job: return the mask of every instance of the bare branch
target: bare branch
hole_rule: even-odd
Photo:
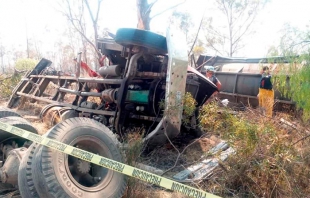
[[[239,14],[236,18],[236,20],[232,22],[232,25],[234,25],[234,23],[237,23],[239,19],[240,19],[246,9],[247,9],[248,5],[247,3],[246,6],[241,10]]]
[[[293,143],[292,145],[294,145],[300,142],[301,141],[302,141],[310,137],[310,134],[309,134],[305,136]]]
[[[248,31],[250,27],[255,19],[256,18],[252,18],[251,22],[249,23],[248,24],[243,32],[239,35],[237,39],[235,39],[235,41],[231,44],[234,45],[235,45],[235,43],[239,42],[239,41]]]
[[[198,30],[195,37],[194,41],[190,50],[188,54],[188,56],[189,56],[193,49],[195,44],[197,41],[198,36],[203,22],[206,9],[205,9],[202,17],[200,23]]]
[[[75,30],[81,35],[82,39],[90,44],[96,52],[99,60],[102,56],[102,55],[93,42],[87,37],[85,32],[85,28],[83,24],[83,16],[84,8],[83,3],[84,1],[86,5],[90,16],[92,20],[95,34],[95,43],[98,35],[97,30],[97,22],[100,10],[100,7],[102,0],[98,0],[98,6],[96,16],[96,18],[94,18],[93,12],[92,14],[88,1],[89,0],[84,0],[82,1],[81,14],[78,16],[73,16],[72,9],[69,0],[66,0],[68,9],[68,13],[64,12],[63,13],[68,19],[71,23]],[[86,56],[85,52],[84,55]],[[85,50],[85,45],[84,48]]]
[[[150,4],[149,5],[148,9],[146,10],[144,14],[145,14],[151,11],[151,10],[153,6],[158,0],[156,0]]]
[[[221,55],[223,54],[212,44],[214,43],[211,43],[208,39],[207,42],[208,42],[210,47],[215,51]]]
[[[223,34],[222,34],[215,30],[211,28],[207,28],[206,30],[208,30],[208,33],[213,35],[216,36],[220,37],[224,39],[228,39],[228,37]]]
[[[151,19],[155,18],[155,17],[160,15],[167,11],[177,7],[182,4],[186,2],[186,0],[182,1],[184,2],[179,3],[164,10],[158,13],[151,17],[149,18]]]
[[[189,144],[180,152],[172,142],[168,136],[166,132],[166,129],[164,125],[165,131],[165,133],[166,137],[171,145],[178,153],[177,159],[175,161],[174,165],[162,173],[161,176],[162,176],[168,172],[176,167],[177,163],[179,160],[179,159],[181,156],[186,150],[186,149],[198,141],[205,136],[202,136]]]
[[[84,0],[85,3],[89,12],[89,14],[93,23],[97,22],[96,21],[96,19],[94,17],[89,5],[88,0]],[[98,9],[97,11],[97,16],[98,14]],[[98,8],[99,10],[99,7]]]

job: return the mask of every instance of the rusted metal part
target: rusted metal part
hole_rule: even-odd
[[[53,107],[58,106],[57,104],[51,104],[47,105],[42,108],[40,113],[39,116],[40,119],[44,119],[43,118],[48,110]]]
[[[99,68],[99,73],[103,78],[110,77],[117,77],[121,75],[121,66],[119,65],[111,65],[107,66],[104,66]]]
[[[54,106],[54,107],[48,109],[43,116],[43,120],[45,124],[46,123],[49,127],[51,127],[60,122],[61,120],[61,111],[63,111],[65,110],[61,108],[63,107],[58,106]]]
[[[132,78],[136,75],[137,69],[137,63],[138,59],[142,56],[144,52],[140,52],[138,53],[133,55],[130,59],[130,61],[127,73],[126,72],[126,77],[131,79]]]
[[[150,72],[137,72],[137,76],[140,77],[156,78],[161,78],[166,77],[166,74],[164,73]]]
[[[140,119],[140,120],[155,121],[160,122],[161,120],[161,118],[151,117],[152,116],[137,115],[130,115],[130,118]]]
[[[23,96],[29,98],[35,99],[35,100],[53,104],[65,107],[69,107],[73,109],[78,110],[83,112],[87,112],[92,113],[103,115],[115,116],[115,112],[114,111],[98,110],[83,108],[82,108],[78,106],[66,103],[54,101],[52,100],[40,97],[38,97],[28,94],[18,92],[17,94],[21,96]]]
[[[88,96],[101,97],[102,93],[92,92],[85,92],[77,91],[69,89],[63,88],[62,88],[57,89],[61,92],[64,92],[74,94],[80,96]]]
[[[13,185],[17,185],[18,181],[18,171],[20,163],[28,148],[22,147],[10,151],[8,156],[4,164],[0,169],[0,174],[1,182],[4,183],[8,183]]]
[[[117,101],[116,94],[118,90],[119,89],[107,89],[103,91],[102,90],[101,97],[105,102],[112,103]]]
[[[121,51],[123,50],[123,46],[119,44],[118,44],[112,39],[108,39],[104,38],[106,39],[98,39],[97,47],[101,50],[103,54],[106,54],[105,50],[117,51]],[[129,48],[127,48],[125,49],[128,54],[130,52]]]
[[[120,84],[122,83],[122,79],[111,79],[93,78],[86,78],[82,77],[77,79],[75,77],[67,76],[54,76],[36,75],[32,75],[29,77],[34,78],[42,78],[62,80],[68,80],[74,82],[78,81],[79,82],[90,82],[94,83],[111,84]]]
[[[10,151],[14,149],[16,145],[13,145],[8,144],[4,145],[1,149],[2,149],[3,156],[4,154],[3,158],[6,159],[8,156],[10,152]]]

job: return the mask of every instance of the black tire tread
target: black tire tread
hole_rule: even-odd
[[[30,170],[31,170],[31,175],[33,179],[34,186],[36,190],[39,197],[49,198],[53,197],[48,193],[48,185],[43,175],[41,163],[42,158],[41,157],[43,146],[39,145],[35,150],[34,154],[33,159]]]
[[[115,145],[119,146],[119,142],[111,131],[107,127],[100,123],[91,119],[87,118],[78,117],[76,118],[71,118],[59,123],[53,127],[47,135],[47,137],[52,139],[59,140],[63,132],[68,131],[76,127],[85,126],[101,130],[104,130],[106,135],[112,140]],[[42,170],[45,181],[48,185],[49,189],[49,193],[56,198],[61,197],[65,198],[69,197],[69,196],[62,187],[57,180],[56,176],[50,176],[51,170],[51,165],[53,162],[51,158],[47,158],[44,160],[42,160]],[[125,191],[126,187],[126,182],[123,182],[117,195],[113,197],[122,197]],[[43,146],[42,152],[42,156],[50,156],[53,154],[51,149]],[[121,152],[118,157],[117,155],[115,158],[122,159]],[[54,168],[51,172],[54,174]]]
[[[2,118],[12,116],[21,117],[21,115],[10,109],[5,107],[0,107],[0,118]]]
[[[38,134],[38,132],[36,128],[32,126],[30,122],[29,122],[25,119],[21,117],[11,116],[7,116],[9,117],[0,118],[0,122],[3,122],[18,128],[28,131],[33,133]],[[0,129],[0,140],[5,141],[6,139],[15,137],[19,140],[20,144],[18,145],[23,146],[22,144],[23,144],[29,140],[27,140],[25,139],[12,134],[7,132]]]
[[[38,145],[39,144],[33,143],[28,149],[27,153],[24,155],[19,168],[18,175],[18,184],[20,193],[22,197],[26,198],[31,197],[36,198],[40,198],[38,194],[34,185],[33,179],[31,173],[31,165],[33,162],[34,151]]]
[[[37,134],[38,133],[36,128],[32,126],[30,122],[25,119],[21,117],[13,116],[9,116],[1,118],[0,117],[0,121],[3,122],[7,123],[14,126]]]
[[[130,45],[136,45],[145,47],[151,49],[155,50],[162,54],[166,54],[168,53],[167,46],[167,42],[165,37],[163,36],[150,31],[132,28],[119,28],[115,36],[115,42],[125,46]]]

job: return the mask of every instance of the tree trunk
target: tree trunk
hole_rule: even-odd
[[[137,28],[139,29],[150,30],[150,10],[151,12],[150,6],[147,1],[148,0],[137,0],[137,7],[138,21]]]

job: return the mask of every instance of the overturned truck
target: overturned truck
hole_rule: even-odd
[[[133,127],[143,127],[147,130],[143,138],[143,143],[147,149],[153,149],[164,144],[167,140],[176,137],[180,132],[182,127],[183,101],[185,93],[189,92],[196,101],[196,110],[191,117],[190,122],[185,128],[190,131],[199,133],[198,120],[198,109],[218,88],[203,75],[188,64],[188,57],[185,48],[180,44],[182,40],[174,34],[169,34],[165,37],[148,31],[127,28],[123,28],[118,30],[113,39],[100,39],[96,47],[107,57],[109,64],[101,67],[95,77],[80,77],[81,59],[77,59],[77,72],[73,75],[63,75],[51,68],[51,61],[43,59],[25,76],[14,90],[8,104],[9,109],[18,106],[22,98],[27,98],[32,102],[40,101],[47,103],[40,113],[42,118],[52,113],[53,117],[47,117],[54,124],[60,122],[44,134],[50,138],[100,155],[118,161],[122,161],[122,156],[118,146],[127,130]],[[21,140],[17,137],[11,136],[1,140],[4,166],[0,170],[0,174],[5,178],[0,181],[13,185],[18,185],[20,193],[24,197],[121,197],[125,189],[126,182],[122,174],[92,164],[66,155],[36,144],[31,144]],[[11,164],[15,165],[13,170]],[[9,147],[9,151],[4,149]]]
[[[167,138],[165,132],[170,139],[179,134],[182,123],[182,101],[185,93],[189,91],[195,99],[199,108],[217,89],[213,83],[195,69],[188,66],[186,49],[176,49],[178,41],[174,41],[172,37],[168,39],[160,35],[146,31],[126,28],[118,30],[114,39],[103,39],[98,41],[98,49],[109,59],[109,65],[103,66],[99,70],[100,77],[91,77],[83,78],[78,75],[72,76],[63,76],[50,71],[51,62],[43,58],[38,64],[20,83],[14,90],[7,107],[11,108],[17,105],[21,97],[29,98],[35,101],[41,101],[51,103],[43,109],[40,115],[44,116],[46,112],[52,108],[56,109],[60,112],[62,120],[74,117],[88,117],[100,122],[117,134],[122,134],[129,126],[142,125],[150,132],[146,134],[145,140],[150,147],[163,144]],[[45,94],[45,90],[53,86],[56,91],[52,96]],[[88,97],[97,97],[100,103],[90,101]],[[66,95],[74,96],[73,100],[69,102],[65,100]],[[196,127],[198,123],[192,123],[192,127]],[[78,70],[80,67],[78,60]]]
[[[222,85],[218,97],[227,99],[231,102],[238,103],[240,107],[243,104],[247,106],[258,107],[258,98],[257,98],[261,76],[260,72],[263,66],[268,66],[273,76],[273,88],[275,92],[275,99],[274,110],[281,110],[284,106],[285,108],[294,109],[295,103],[291,99],[287,97],[281,92],[277,86],[277,74],[282,73],[279,71],[289,68],[290,61],[287,59],[291,57],[279,57],[257,58],[237,58],[216,56],[200,55],[196,63],[200,70],[204,67],[212,66],[216,68],[215,75],[220,81]],[[289,88],[289,76],[287,76],[287,88]]]

